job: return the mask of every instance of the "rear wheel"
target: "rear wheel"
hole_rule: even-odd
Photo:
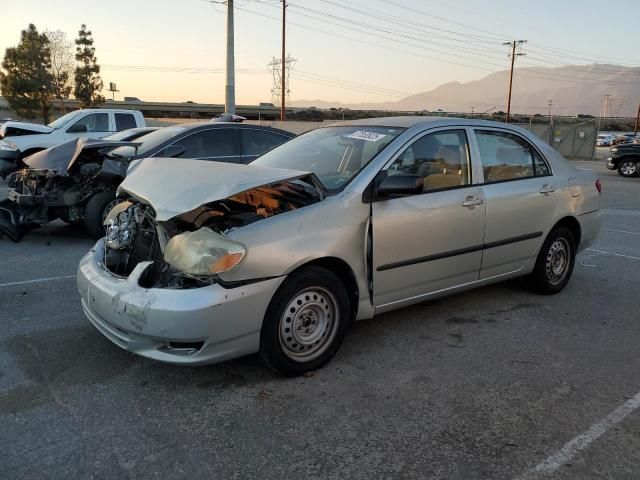
[[[277,372],[292,376],[301,374],[321,367],[335,355],[349,328],[351,321],[351,309],[350,300],[343,283],[335,274],[323,268],[317,267],[307,267],[291,275],[277,291],[266,312],[261,332],[260,345],[260,354],[264,362]]]
[[[86,230],[90,237],[97,240],[105,235],[105,231],[103,223],[108,213],[118,202],[114,191],[104,191],[96,194],[90,198],[85,207],[84,218],[84,225]]]
[[[534,290],[542,294],[554,294],[560,292],[567,284],[571,276],[574,267],[576,250],[576,243],[575,238],[570,230],[565,227],[558,227],[550,232],[541,249],[537,258],[534,270],[529,277],[530,283]]]
[[[619,162],[617,172],[623,177],[632,177],[637,175],[636,161],[629,159],[624,159]]]

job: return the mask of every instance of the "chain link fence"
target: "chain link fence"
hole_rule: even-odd
[[[597,119],[575,124],[569,124],[554,122],[543,124],[538,123],[528,124],[516,124],[521,127],[529,130],[544,141],[550,145],[562,155],[567,158],[574,159],[592,159],[594,155],[598,130]]]

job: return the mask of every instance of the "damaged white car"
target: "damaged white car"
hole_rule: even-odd
[[[395,117],[347,122],[306,133],[265,154],[250,165],[192,161],[188,169],[168,158],[141,162],[119,187],[124,200],[106,218],[107,234],[79,263],[78,285],[85,314],[98,330],[120,347],[149,358],[177,364],[213,363],[258,351],[268,365],[285,374],[300,374],[320,367],[336,353],[352,321],[453,292],[524,275],[540,293],[557,293],[569,282],[577,252],[594,242],[600,227],[600,182],[589,172],[577,170],[540,139],[517,127],[485,121],[418,117]]]

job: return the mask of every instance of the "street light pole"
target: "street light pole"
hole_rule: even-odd
[[[227,0],[227,41],[226,64],[226,75],[225,98],[225,113],[230,114],[235,114],[235,78],[234,55],[234,11],[233,0]]]

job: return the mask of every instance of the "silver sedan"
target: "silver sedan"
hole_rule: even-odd
[[[600,183],[590,172],[577,170],[544,142],[519,127],[485,121],[420,117],[394,117],[347,122],[311,131],[273,149],[248,166],[195,160],[186,166],[171,159],[143,160],[119,187],[123,200],[106,218],[107,235],[80,262],[77,282],[85,313],[95,327],[118,346],[149,358],[176,364],[212,363],[256,352],[275,370],[294,376],[320,367],[335,354],[353,321],[444,295],[524,275],[533,289],[542,294],[560,293],[571,277],[577,252],[593,243],[601,226]]]

